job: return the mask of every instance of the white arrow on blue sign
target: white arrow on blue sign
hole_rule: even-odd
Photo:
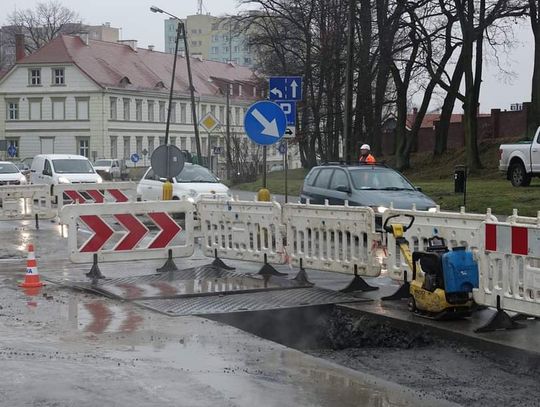
[[[140,159],[139,155],[137,153],[133,153],[130,158],[133,163],[137,163]]]
[[[287,120],[285,114],[279,105],[270,101],[259,101],[250,106],[245,115],[244,120],[244,128],[248,137],[258,144],[263,145],[272,145],[281,139],[285,132],[287,125]]]
[[[295,101],[302,100],[302,77],[296,76],[289,77],[269,77],[269,100],[291,101]]]
[[[7,150],[9,157],[15,157],[17,152],[17,149],[12,143],[8,148]]]

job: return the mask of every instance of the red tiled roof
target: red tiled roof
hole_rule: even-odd
[[[129,45],[110,42],[90,40],[87,46],[79,36],[61,35],[30,55],[21,60],[17,64],[64,63],[74,63],[91,78],[102,87],[131,89],[136,90],[151,90],[168,92],[172,74],[173,56],[170,54],[139,48],[135,52]],[[194,86],[196,94],[210,96],[219,94],[219,89],[216,83],[212,83],[213,78],[228,81],[236,82],[253,83],[257,81],[252,70],[246,67],[211,61],[202,61],[197,58],[190,58]],[[187,69],[185,58],[179,56],[177,62],[174,87],[175,92],[185,94],[189,93]],[[124,86],[120,83],[125,76],[130,81]],[[164,84],[166,89],[156,87],[160,81]]]

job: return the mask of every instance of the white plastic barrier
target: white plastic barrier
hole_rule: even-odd
[[[283,236],[280,229],[281,221],[281,206],[275,202],[239,201],[228,201],[209,199],[202,199],[197,204],[197,212],[200,219],[203,242],[202,247],[205,255],[214,256],[216,250],[219,257],[230,259],[244,260],[258,262],[263,262],[265,254],[269,263],[282,264],[286,261],[283,246]]]
[[[88,203],[125,202],[132,202],[136,201],[136,190],[137,186],[135,182],[125,181],[127,182],[110,182],[98,183],[61,184],[53,186],[53,195],[58,206],[59,213],[65,204],[77,203],[81,204]]]
[[[480,214],[466,213],[463,208],[458,212],[443,212],[438,209],[434,212],[413,210],[389,209],[383,213],[383,225],[390,216],[399,215],[407,215],[414,216],[413,226],[403,234],[409,242],[411,252],[426,250],[429,238],[437,235],[445,239],[449,248],[464,246],[476,252],[484,236],[479,236],[480,225],[486,220],[497,221],[496,217],[491,214],[489,208],[487,214]],[[410,279],[412,273],[400,252],[399,246],[391,233],[387,233],[387,253],[386,264],[389,276],[393,279],[403,281],[403,272],[406,268]],[[406,216],[389,221],[390,224],[398,222],[408,224],[409,220]]]
[[[298,266],[301,258],[304,267],[343,273],[353,273],[356,265],[360,275],[369,276],[379,276],[381,267],[375,251],[381,238],[381,233],[375,232],[375,215],[373,209],[366,207],[359,207],[301,204],[285,204],[283,212],[283,220],[286,230],[287,241],[286,250],[293,263]]]
[[[0,186],[0,220],[21,220],[34,219],[36,215],[40,218],[52,218],[56,216],[57,212],[51,206],[50,194],[48,185],[13,185],[11,186]]]
[[[194,251],[194,238],[193,234],[194,222],[194,205],[187,201],[175,201],[138,202],[70,205],[64,206],[60,214],[61,222],[68,226],[68,246],[71,262],[80,263],[92,261],[93,255],[97,253],[99,261],[124,261],[161,258],[165,258],[168,250],[172,250],[173,257],[190,257]],[[178,213],[185,213],[185,221],[182,226],[174,219]]]
[[[496,307],[497,303],[497,297],[500,297],[500,304],[502,309],[508,310],[532,316],[540,317],[540,222],[536,225],[528,223],[486,223],[481,226],[482,236],[482,244],[478,253],[479,268],[480,272],[479,288],[474,290],[474,299],[479,304]]]

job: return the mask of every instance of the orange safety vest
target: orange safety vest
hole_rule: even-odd
[[[373,155],[369,154],[366,156],[360,156],[359,158],[359,162],[363,162],[373,164],[371,163],[376,163],[376,160]]]

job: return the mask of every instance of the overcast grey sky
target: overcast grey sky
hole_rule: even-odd
[[[163,50],[164,45],[163,34],[163,15],[151,13],[149,9],[152,4],[180,17],[196,13],[198,0],[61,0],[64,5],[77,11],[84,23],[95,25],[110,22],[112,26],[121,28],[121,38],[126,39],[137,39],[139,46],[144,47],[150,44],[155,45],[157,50]],[[517,43],[512,49],[510,53],[501,59],[501,63],[507,71],[512,71],[514,76],[502,75],[492,59],[486,58],[481,94],[481,112],[488,112],[492,108],[510,109],[510,104],[530,100],[530,88],[533,60],[532,34],[527,20],[523,20],[515,26]],[[233,14],[238,11],[236,0],[203,0],[204,11],[214,15]],[[5,23],[6,14],[12,12],[15,8],[22,9],[33,8],[39,0],[0,0],[2,7],[1,24]],[[457,105],[456,112],[461,112],[461,108]]]

